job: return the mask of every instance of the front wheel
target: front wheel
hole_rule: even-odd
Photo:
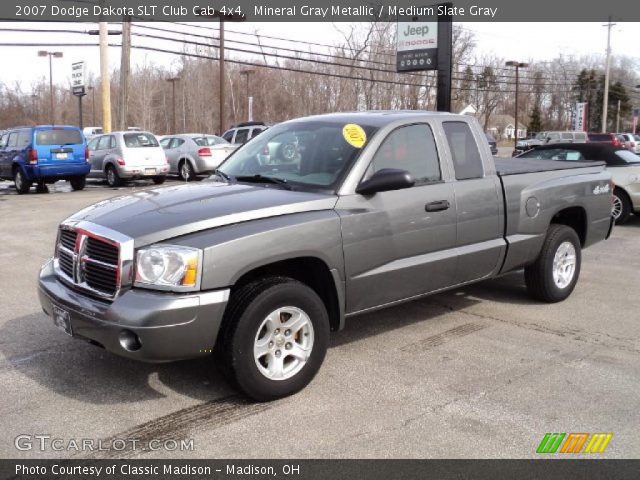
[[[86,182],[86,176],[78,176],[80,177],[75,177],[70,180],[70,185],[71,183],[72,190],[77,191],[82,190],[85,188]]]
[[[549,229],[539,256],[533,264],[525,268],[525,280],[529,293],[537,299],[550,303],[558,302],[567,298],[575,288],[579,276],[581,265],[581,245],[577,233],[570,227],[563,225],[552,224]]]
[[[629,219],[631,212],[631,205],[630,201],[625,193],[618,189],[615,189],[613,196],[612,215],[614,218],[616,224],[620,225],[625,223]]]
[[[258,401],[268,401],[294,394],[310,383],[319,369],[325,357],[329,339],[329,319],[324,303],[314,291],[303,283],[287,278],[278,277],[262,279],[242,287],[233,295],[228,308],[218,348],[228,377],[245,394]]]

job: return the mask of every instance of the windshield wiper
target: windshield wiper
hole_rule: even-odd
[[[228,183],[231,183],[232,181],[232,177],[221,170],[220,169],[216,169],[213,173],[215,175],[220,177]]]
[[[287,189],[291,191],[292,187],[287,180],[275,177],[260,175],[262,174],[255,174],[257,175],[238,176],[234,178],[239,182],[262,183],[270,183],[285,187]]]

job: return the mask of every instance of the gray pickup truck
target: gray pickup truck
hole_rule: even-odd
[[[395,111],[333,114],[287,121],[270,129],[235,151],[206,182],[141,191],[97,203],[71,216],[60,225],[54,256],[40,269],[39,294],[43,309],[64,332],[131,359],[160,362],[211,355],[240,390],[261,402],[298,392],[311,381],[325,358],[330,332],[341,329],[349,317],[524,268],[528,291],[544,303],[566,299],[578,282],[582,249],[608,237],[612,227],[612,183],[603,165],[593,163],[513,160],[495,163],[483,132],[473,118],[445,113]]]

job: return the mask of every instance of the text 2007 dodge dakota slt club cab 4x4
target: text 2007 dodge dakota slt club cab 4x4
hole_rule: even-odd
[[[235,151],[208,182],[154,189],[100,202],[71,216],[60,225],[54,257],[42,267],[38,284],[43,310],[66,332],[101,346],[117,354],[144,361],[163,362],[218,353],[214,357],[241,390],[256,400],[274,399],[294,393],[307,385],[318,371],[327,350],[330,330],[340,330],[347,317],[524,268],[527,287],[533,296],[545,302],[558,302],[569,296],[578,281],[582,249],[608,237],[612,227],[611,178],[602,165],[592,163],[512,160],[495,164],[484,135],[474,118],[444,113],[394,111],[333,114],[297,119],[273,127]]]

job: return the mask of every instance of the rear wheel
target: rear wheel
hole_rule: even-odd
[[[156,176],[152,178],[154,184],[159,185],[164,183],[166,179],[166,177],[164,176]]]
[[[86,176],[79,176],[71,179],[70,182],[72,189],[72,190],[77,191],[82,190],[85,188],[86,182]]]
[[[191,164],[188,160],[181,160],[179,167],[179,176],[182,180],[186,182],[190,181],[194,179],[195,175],[193,168]]]
[[[626,193],[616,187],[613,194],[613,198],[612,215],[614,219],[616,224],[622,224],[628,221],[629,217],[631,213],[631,203]]]
[[[110,187],[118,187],[122,185],[122,181],[116,169],[113,165],[107,165],[105,172],[107,183]]]
[[[14,179],[15,187],[19,195],[20,194],[27,194],[32,186],[32,181],[28,180],[25,176],[20,168],[16,168],[14,172]]]
[[[259,401],[268,401],[294,394],[310,383],[319,369],[325,357],[329,338],[329,318],[323,302],[313,290],[304,284],[289,278],[275,277],[258,280],[245,286],[235,292],[228,307],[218,349],[227,375],[234,384],[249,397]]]
[[[573,292],[579,276],[581,264],[581,247],[579,238],[574,229],[564,225],[552,224],[549,229],[541,251],[536,261],[531,265],[525,268],[525,279],[528,291],[534,298],[550,303],[558,302],[567,298]]]

